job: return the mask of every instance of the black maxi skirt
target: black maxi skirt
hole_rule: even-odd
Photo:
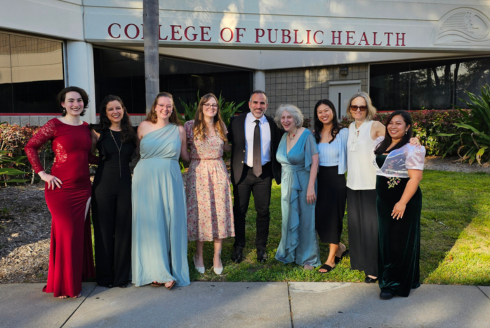
[[[410,290],[420,286],[420,268],[419,264],[420,256],[420,220],[422,205],[422,194],[419,187],[415,193],[407,204],[403,217],[397,220],[392,218],[391,215],[394,205],[400,200],[409,178],[389,178],[378,175],[376,185],[379,234],[379,286],[382,291],[389,292],[397,296],[408,297]]]
[[[355,270],[364,271],[366,275],[378,277],[378,221],[376,207],[376,190],[353,190],[347,187],[347,199],[348,225],[349,247],[350,260],[351,264],[351,269]]]
[[[319,166],[317,192],[317,199],[315,211],[315,227],[322,243],[328,243],[339,244],[343,226],[343,219],[345,211],[347,192],[345,174],[338,174],[338,166],[327,167],[323,166]]]

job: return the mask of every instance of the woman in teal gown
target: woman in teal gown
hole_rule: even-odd
[[[160,93],[155,100],[146,121],[142,122],[138,128],[138,139],[140,139],[140,152],[141,158],[135,168],[132,185],[132,280],[136,287],[152,283],[151,286],[164,286],[170,289],[175,285],[180,286],[185,286],[190,284],[187,256],[187,228],[186,201],[182,177],[178,160],[180,154],[184,160],[189,161],[185,137],[185,130],[179,125],[174,108],[172,96],[167,93]]]
[[[313,269],[321,264],[318,242],[316,236],[315,225],[316,179],[318,167],[318,150],[314,136],[309,130],[302,127],[303,116],[298,108],[292,105],[283,105],[277,110],[275,120],[279,127],[286,131],[282,138],[277,151],[276,158],[282,166],[281,189],[282,233],[280,243],[275,256],[277,260],[286,263],[294,262],[306,269]]]

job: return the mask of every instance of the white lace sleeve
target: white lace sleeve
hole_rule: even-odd
[[[426,153],[425,147],[421,146],[418,147],[409,145],[408,148],[408,153],[406,159],[406,169],[409,170],[423,170],[424,168],[425,155]]]

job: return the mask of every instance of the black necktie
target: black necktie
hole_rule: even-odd
[[[261,149],[261,147],[260,126],[259,125],[260,121],[259,120],[255,120],[256,125],[254,129],[253,158],[253,172],[258,178],[262,173]]]

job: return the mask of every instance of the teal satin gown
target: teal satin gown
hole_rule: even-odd
[[[315,203],[309,205],[306,198],[313,155],[318,153],[317,145],[313,136],[309,130],[305,130],[291,150],[287,154],[287,133],[283,135],[277,151],[276,158],[282,166],[281,189],[282,233],[280,243],[275,256],[277,260],[286,263],[290,263],[294,262],[300,265],[310,265],[316,267],[320,265],[320,253],[315,228]],[[315,183],[315,193],[316,191],[316,181]]]
[[[189,285],[189,270],[187,258],[187,228],[186,201],[182,177],[178,160],[180,155],[181,143],[178,126],[171,124],[147,134],[142,138],[140,145],[141,158],[134,170],[132,189],[132,280],[136,287],[148,284],[153,281],[162,282],[176,281],[176,286],[184,286]]]

